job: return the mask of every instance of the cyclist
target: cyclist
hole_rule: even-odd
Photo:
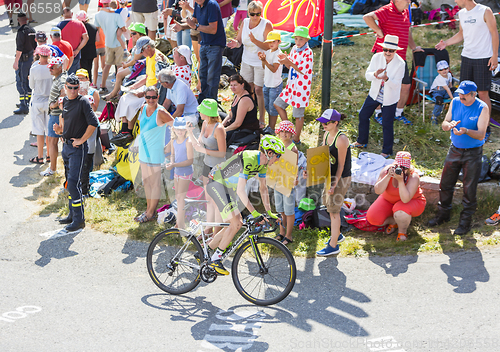
[[[224,162],[215,166],[209,175],[210,180],[207,186],[207,191],[216,204],[221,214],[223,221],[227,221],[231,224],[217,233],[209,244],[210,249],[215,250],[208,265],[221,275],[228,275],[229,273],[224,267],[221,260],[221,256],[230,243],[234,236],[242,226],[241,209],[238,208],[238,201],[249,210],[253,218],[257,219],[262,216],[249,201],[246,191],[246,184],[248,179],[257,175],[259,176],[260,192],[264,207],[270,218],[277,219],[276,215],[271,212],[268,190],[266,182],[267,167],[277,161],[284,152],[284,143],[275,136],[264,135],[260,143],[260,150],[252,150],[239,152]]]

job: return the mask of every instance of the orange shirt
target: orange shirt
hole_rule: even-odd
[[[98,36],[96,36],[96,45],[96,49],[104,48],[105,46],[105,36],[103,32],[102,28],[99,27],[98,30]],[[97,37],[99,37],[99,41],[97,38]]]

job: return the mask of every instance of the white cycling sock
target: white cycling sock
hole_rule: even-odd
[[[213,261],[220,260],[222,256],[223,252],[224,251],[219,248],[217,248],[213,255],[212,254],[211,261]]]
[[[375,112],[375,116],[377,116],[382,113],[382,110],[380,109],[376,109]]]
[[[401,116],[404,109],[402,108],[396,108],[396,112],[395,116],[397,117]]]

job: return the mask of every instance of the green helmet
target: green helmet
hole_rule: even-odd
[[[285,148],[283,142],[278,138],[272,135],[264,135],[261,139],[260,145],[262,149],[262,150],[266,151],[270,150],[279,155],[284,154],[285,150]]]

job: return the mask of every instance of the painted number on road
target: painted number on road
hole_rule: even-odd
[[[25,318],[30,314],[39,313],[42,309],[42,308],[35,306],[24,306],[16,308],[14,311],[12,311],[4,313],[0,316],[0,321],[11,323],[19,319]]]

